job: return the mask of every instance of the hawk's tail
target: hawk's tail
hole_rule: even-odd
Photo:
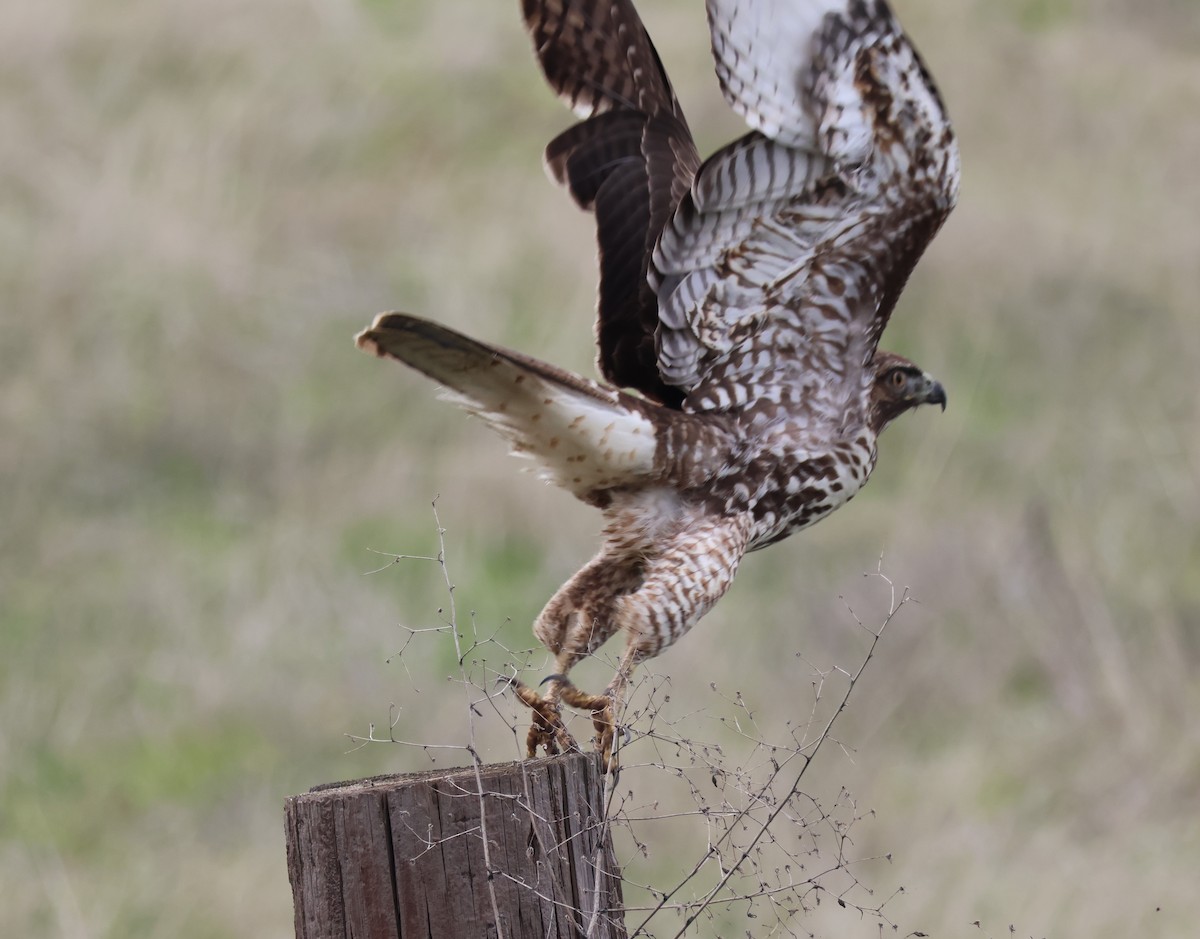
[[[489,345],[432,322],[401,313],[386,313],[378,315],[371,327],[355,337],[357,346],[376,355],[397,359],[442,384],[444,396],[479,417],[513,444],[513,453],[533,458],[547,475],[579,497],[628,482],[653,471],[657,428],[649,413],[653,405],[517,352]]]

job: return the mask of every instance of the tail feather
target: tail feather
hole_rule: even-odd
[[[355,339],[358,347],[379,356],[397,359],[443,385],[442,396],[480,418],[511,442],[514,453],[534,459],[545,475],[585,500],[591,493],[631,482],[653,472],[657,429],[648,411],[653,405],[528,356],[484,343],[432,322],[401,313],[383,313]]]

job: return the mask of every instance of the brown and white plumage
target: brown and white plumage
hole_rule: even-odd
[[[707,0],[717,77],[728,101],[753,129],[702,163],[675,94],[631,0],[524,0],[525,21],[548,83],[583,119],[548,144],[546,168],[596,220],[601,272],[595,337],[605,386],[404,314],[384,314],[357,339],[361,347],[420,369],[540,464],[550,478],[603,511],[607,522],[601,552],[552,597],[533,629],[557,658],[558,673],[544,698],[518,683],[518,694],[536,710],[529,751],[572,743],[558,716],[559,700],[596,711],[602,749],[612,745],[613,709],[636,662],[658,653],[690,628],[724,594],[744,554],[816,522],[855,495],[874,468],[877,435],[899,414],[922,403],[946,404],[941,386],[906,359],[878,350],[878,341],[909,274],[956,201],[959,169],[956,143],[933,80],[884,0]],[[627,651],[613,684],[600,697],[579,693],[565,677],[572,666],[618,631],[626,635]]]

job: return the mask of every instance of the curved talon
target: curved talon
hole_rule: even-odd
[[[541,710],[535,710],[533,719],[526,739],[527,757],[531,758],[535,757],[539,746],[544,747],[548,755],[556,755],[559,751],[555,729],[552,723]]]
[[[533,711],[533,720],[526,738],[526,749],[528,758],[535,758],[540,747],[550,756],[563,752],[579,752],[579,746],[562,722],[560,701],[578,710],[591,712],[594,731],[593,745],[602,757],[604,771],[616,775],[619,771],[618,761],[614,746],[618,725],[615,717],[619,692],[611,686],[599,695],[585,693],[575,686],[566,675],[556,673],[543,678],[538,687],[554,682],[544,696],[515,677],[505,679],[519,700]],[[631,740],[629,728],[620,726],[622,746]]]
[[[540,746],[549,755],[556,755],[563,751],[578,752],[578,745],[563,723],[558,696],[552,692],[544,696],[514,677],[508,681],[518,699],[534,712],[533,720],[526,738],[526,748],[527,758],[535,758]],[[563,676],[549,676],[553,678]]]
[[[617,725],[615,716],[616,700],[614,692],[610,689],[599,695],[588,694],[582,691],[565,679],[559,689],[559,696],[564,703],[579,710],[592,712],[595,735],[593,741],[595,748],[602,756],[605,772],[616,772],[617,762],[613,747],[614,737]]]

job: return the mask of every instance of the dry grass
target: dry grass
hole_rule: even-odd
[[[393,700],[413,736],[451,740],[466,726],[447,702],[447,655],[432,643],[388,663],[405,638],[394,622],[436,621],[438,573],[414,561],[365,579],[376,549],[421,554],[436,548],[429,502],[439,494],[463,610],[518,649],[541,602],[589,551],[595,531],[590,511],[514,472],[497,443],[435,402],[421,382],[356,354],[349,337],[378,310],[400,305],[584,370],[594,281],[590,227],[541,176],[540,145],[569,120],[540,85],[511,3],[68,0],[0,8],[0,486],[0,883],[0,933],[39,936],[288,936],[292,928],[280,823],[282,796],[317,782],[412,766],[414,752],[376,746],[353,752],[341,735],[384,720]],[[798,694],[795,651],[827,668],[859,654],[839,594],[868,620],[878,599],[859,575],[877,559],[921,601],[894,625],[840,735],[856,749],[824,770],[876,816],[857,827],[859,856],[892,853],[893,863],[859,873],[883,895],[907,887],[888,912],[901,927],[943,935],[1032,935],[1112,937],[1189,934],[1197,917],[1200,609],[1200,330],[1195,301],[1200,238],[1200,69],[1195,2],[896,0],[942,84],[961,136],[966,177],[960,206],[905,294],[888,342],[943,378],[952,399],[946,415],[917,415],[889,434],[873,485],[837,518],[748,562],[729,599],[659,663],[681,708],[711,706],[707,682],[756,695],[761,720]],[[695,3],[643,0],[646,18],[707,146],[736,131],[714,89]],[[876,929],[825,906],[807,922],[818,935]],[[498,721],[487,755],[507,759],[516,744]]]

